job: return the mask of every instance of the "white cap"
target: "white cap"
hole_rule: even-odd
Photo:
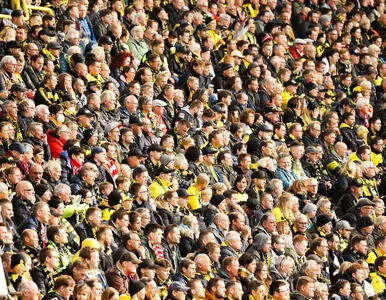
[[[298,38],[294,40],[293,44],[295,45],[296,44],[300,44],[305,45],[308,43],[303,39]]]
[[[152,103],[152,106],[158,106],[163,107],[168,105],[164,102],[164,101],[156,99],[156,101],[155,99]]]
[[[244,58],[244,57],[240,51],[238,50],[234,50],[231,52],[231,56],[235,57],[235,56],[240,58]]]

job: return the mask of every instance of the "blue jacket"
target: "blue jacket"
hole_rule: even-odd
[[[290,174],[289,176],[288,172],[283,169],[278,167],[276,172],[278,177],[278,179],[282,180],[284,190],[287,190],[289,187],[293,182],[297,178],[293,171],[294,170],[290,170]],[[293,178],[292,179],[290,175],[292,175]]]

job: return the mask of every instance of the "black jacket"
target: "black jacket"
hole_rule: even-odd
[[[351,208],[356,206],[357,202],[357,200],[352,193],[350,189],[347,189],[345,194],[340,198],[338,202],[336,211],[335,212],[338,218],[340,218],[346,214],[349,210]]]
[[[179,264],[182,258],[181,259],[181,254],[179,249],[179,245],[175,245],[172,247],[170,247],[170,246],[165,239],[162,239],[161,244],[161,245],[163,249],[164,257],[170,261],[172,265],[172,272],[175,273],[179,271]]]
[[[18,226],[26,219],[31,215],[31,211],[33,204],[31,201],[22,199],[18,196],[16,194],[12,200],[14,215],[14,221],[16,226]]]
[[[83,221],[83,222],[75,226],[75,230],[79,236],[80,238],[80,243],[81,243],[87,238],[94,238],[94,234],[92,228],[90,224],[86,223],[86,220]]]
[[[34,215],[31,215],[23,221],[17,229],[17,233],[18,232],[20,236],[23,232],[23,231],[27,229],[31,229],[37,232],[39,240],[39,244],[42,249],[43,245],[43,243],[42,245],[43,240],[48,241],[46,234],[46,225],[44,225],[38,221]]]

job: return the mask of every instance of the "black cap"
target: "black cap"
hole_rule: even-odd
[[[207,31],[208,29],[205,24],[199,24],[196,28],[196,30],[202,30]]]
[[[350,55],[353,55],[360,56],[360,52],[359,49],[352,49],[350,50],[349,51]]]
[[[265,114],[272,113],[278,113],[279,111],[275,108],[271,106],[267,106],[264,108],[264,112]]]
[[[158,267],[149,259],[143,259],[141,263],[138,266],[139,269],[154,269]]]
[[[248,198],[248,199],[245,204],[250,210],[257,210],[259,205],[259,201],[255,198]]]
[[[21,49],[21,46],[19,42],[14,40],[12,41],[10,41],[6,43],[6,48],[9,49],[14,48]]]
[[[306,146],[305,153],[305,154],[309,153],[318,154],[319,152],[319,151],[316,147],[312,146],[308,146],[307,148]]]
[[[316,223],[317,227],[321,227],[328,223],[332,221],[332,219],[327,215],[319,215],[317,218],[317,219]]]
[[[359,208],[366,206],[373,206],[374,208],[375,204],[375,203],[370,200],[366,198],[361,198],[357,203],[356,207]]]
[[[131,116],[133,117],[130,117],[129,122],[129,124],[134,124],[140,126],[142,126],[146,123],[144,123],[140,120],[141,119],[135,116]]]
[[[343,98],[340,102],[340,106],[342,109],[345,104],[347,106],[348,105],[352,107],[353,108],[355,108],[355,104],[349,99],[347,98]]]
[[[129,293],[131,297],[132,297],[140,291],[144,289],[145,288],[145,284],[140,281],[141,280],[135,281],[137,280],[131,280],[129,286]]]
[[[213,123],[209,121],[205,121],[204,123],[203,121],[202,128],[210,127],[210,126],[214,127],[214,124]]]
[[[351,187],[363,187],[363,185],[362,181],[358,180],[360,179],[352,178],[354,179],[350,179],[348,182],[348,186]]]
[[[252,63],[250,63],[247,69],[248,71],[258,67],[260,66],[256,63],[254,62]]]
[[[305,86],[308,91],[310,91],[314,89],[317,89],[318,87],[315,83],[311,82],[307,84],[305,85],[307,86]]]
[[[135,149],[131,149],[128,154],[127,156],[130,157],[136,156],[137,157],[145,157],[147,156],[143,154],[138,148],[133,148]]]
[[[179,188],[177,191],[178,197],[182,198],[186,198],[193,195],[188,194],[187,190],[184,188]]]
[[[181,53],[185,54],[189,53],[189,51],[186,47],[182,46],[177,46],[175,52],[177,53]]]
[[[5,164],[15,164],[19,161],[13,159],[12,157],[8,156],[4,156],[0,158],[0,165]]]
[[[162,152],[166,151],[158,144],[156,143],[151,145],[150,145],[147,151],[149,153],[153,151]]]
[[[86,141],[88,141],[93,135],[98,134],[97,130],[95,129],[88,129],[84,131],[83,132],[83,136]]]
[[[94,116],[90,110],[86,108],[81,108],[77,113],[76,115],[77,117],[85,115],[86,117],[90,117],[90,118]]]
[[[203,148],[202,149],[202,154],[204,155],[208,155],[217,154],[218,152],[218,150],[211,148],[207,146]]]
[[[26,89],[23,85],[19,83],[16,83],[12,85],[10,89],[10,91],[17,92],[25,92],[26,90]]]
[[[11,256],[11,261],[10,266],[12,270],[15,266],[16,266],[20,264],[25,264],[25,262],[24,255],[20,253],[16,253]]]
[[[210,200],[210,204],[215,205],[213,206],[217,206],[225,200],[225,197],[224,196],[219,194],[216,194],[212,196]]]
[[[298,82],[297,82],[293,79],[292,79],[288,81],[283,84],[283,87],[294,86],[298,86]]]
[[[159,169],[158,168],[159,174],[169,174],[174,175],[171,173],[174,173],[174,170],[172,169],[170,169],[165,166],[161,165]]]
[[[222,63],[220,66],[221,72],[223,72],[229,69],[233,68],[233,66],[229,63]]]
[[[245,56],[248,55],[253,55],[253,52],[249,49],[244,49],[242,54]]]
[[[47,189],[48,191],[49,189],[48,185],[44,184],[36,184],[34,188],[35,192],[39,197],[43,196],[46,191],[47,193]]]
[[[263,124],[259,126],[258,126],[256,130],[257,133],[261,131],[264,132],[273,132],[273,128],[267,125]]]
[[[224,113],[224,112],[219,105],[215,105],[210,108],[215,112],[220,113]]]
[[[51,42],[49,43],[48,43],[47,47],[48,51],[49,49],[62,50],[62,48],[60,44],[56,42]]]
[[[21,9],[17,10],[13,10],[13,12],[11,14],[12,17],[19,17],[24,15],[24,14],[23,10],[19,10]]]
[[[108,36],[104,35],[106,36],[102,36],[98,41],[98,45],[103,45],[105,44],[112,45],[113,43],[112,39]]]
[[[138,257],[132,252],[128,251],[128,252],[123,253],[120,257],[119,261],[121,262],[125,262],[126,261],[131,262],[135,264],[138,264],[142,262],[142,260],[138,259]]]
[[[25,146],[21,143],[17,142],[13,142],[9,147],[9,150],[14,151],[16,151],[22,154],[24,154],[26,151]]]
[[[112,207],[113,206],[120,204],[122,200],[122,195],[119,191],[115,190],[112,190],[108,197],[108,205]]]

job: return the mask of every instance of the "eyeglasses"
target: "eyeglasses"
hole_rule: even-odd
[[[30,192],[35,190],[33,189],[24,189],[24,191],[29,191]]]

